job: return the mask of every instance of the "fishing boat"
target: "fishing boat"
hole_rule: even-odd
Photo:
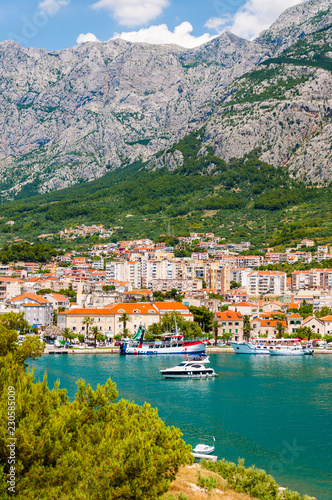
[[[145,327],[141,325],[132,339],[122,339],[120,347],[120,354],[145,355],[176,354],[186,354],[205,355],[205,344],[203,340],[199,339],[185,339],[183,334],[177,332],[177,326],[175,333],[167,333],[157,337],[152,340],[145,340],[146,331]]]
[[[205,378],[212,378],[218,375],[216,373],[212,368],[205,366],[204,362],[192,361],[183,361],[179,364],[173,367],[161,370],[160,369],[160,373],[166,378],[177,378],[181,379],[198,378],[200,379]]]

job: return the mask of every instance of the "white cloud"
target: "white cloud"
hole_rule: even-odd
[[[169,30],[166,24],[163,24],[131,32],[123,32],[120,34],[115,34],[114,38],[120,38],[132,42],[143,42],[151,44],[176,44],[188,48],[192,48],[207,42],[214,37],[207,33],[203,34],[202,36],[196,37],[190,34],[193,30],[192,25],[188,22],[184,22],[174,28],[174,32]]]
[[[221,28],[226,25],[230,23],[232,19],[230,15],[226,15],[226,16],[222,18],[218,17],[214,17],[209,19],[205,24],[205,27],[209,29],[216,30],[214,31],[220,32]]]
[[[217,18],[211,18],[206,22],[205,26],[215,30],[219,33],[226,29],[237,35],[247,39],[252,39],[259,35],[260,32],[268,28],[282,13],[286,9],[299,3],[299,0],[247,0],[245,4],[233,15],[226,14],[226,16]]]
[[[144,24],[158,17],[169,4],[169,0],[100,0],[91,6],[95,9],[106,9],[110,11],[119,24],[130,26],[136,26]]]
[[[67,6],[70,2],[70,0],[43,0],[43,1],[39,3],[38,8],[43,11],[47,13],[49,15],[53,15],[57,13],[61,8]]]
[[[81,43],[92,42],[99,42],[100,40],[92,33],[85,33],[87,34],[81,33],[77,38],[76,42],[79,44]]]

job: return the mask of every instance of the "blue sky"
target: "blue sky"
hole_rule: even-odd
[[[114,37],[119,37],[132,41],[145,41],[151,43],[176,43],[183,46],[192,47],[202,44],[223,31],[228,30],[247,39],[253,38],[266,28],[287,8],[301,2],[299,0],[125,0],[12,0],[6,6],[0,6],[0,41],[9,39],[17,41],[26,47],[30,46],[55,50],[71,47],[78,43],[98,40],[106,41]]]

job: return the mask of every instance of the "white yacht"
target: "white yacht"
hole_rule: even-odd
[[[218,375],[216,373],[212,368],[205,366],[206,360],[200,361],[192,360],[190,361],[182,361],[180,364],[173,367],[162,370],[159,372],[166,378],[178,378],[182,379],[193,378],[212,378]]]
[[[266,355],[270,355],[270,351],[274,345],[281,341],[279,339],[269,338],[264,339],[258,339],[254,342],[231,342],[231,346],[236,354],[245,354]]]
[[[240,354],[271,355],[272,354],[281,355],[282,350],[287,353],[291,350],[293,354],[287,354],[290,355],[313,355],[314,349],[309,345],[303,346],[299,343],[299,339],[289,339],[283,338],[279,339],[273,338],[262,338],[258,339],[255,339],[251,342],[230,342],[235,353]],[[296,350],[292,349],[296,346]]]
[[[305,351],[300,344],[296,345],[279,345],[274,348],[274,349],[270,350],[270,354],[276,356],[303,356],[305,355]]]

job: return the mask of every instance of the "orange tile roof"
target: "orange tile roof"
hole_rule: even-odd
[[[328,315],[319,319],[322,321],[332,321],[332,315]]]
[[[160,310],[170,310],[168,309],[178,310],[176,309],[186,310],[189,312],[188,308],[183,304],[180,302],[154,302],[153,304]]]
[[[69,301],[69,298],[62,294],[52,293],[48,294],[51,295],[55,300],[62,301]]]
[[[0,281],[13,282],[18,282],[23,283],[23,281],[19,279],[10,277],[0,277]]]
[[[154,304],[148,303],[119,303],[117,304],[112,305],[108,306],[114,313],[115,314],[121,314],[124,312],[130,315],[131,314],[151,314],[153,313],[158,314],[158,311]],[[135,311],[139,311],[139,313],[135,313]]]
[[[251,322],[256,321],[254,322],[258,321],[260,323],[261,327],[275,327],[275,329],[280,322],[284,327],[287,327],[287,322],[284,320],[273,320],[265,319],[255,318],[251,320]]]
[[[98,316],[107,315],[114,315],[113,311],[111,309],[105,308],[75,308],[68,311],[58,313],[58,315],[66,315],[75,316],[73,315],[82,316],[92,316],[100,315]]]
[[[223,321],[232,320],[242,320],[243,317],[241,313],[230,310],[228,310],[221,312],[217,312],[216,315],[218,319]]]
[[[45,304],[50,302],[48,301],[42,297],[32,293],[25,293],[20,295],[19,295],[10,299],[9,298],[9,302],[16,302],[22,300],[26,298],[33,300],[42,304]]]
[[[127,291],[122,294],[126,295],[124,294],[133,295],[137,294],[144,295],[148,295],[152,293],[152,291],[151,290],[143,289],[135,289],[131,291]]]
[[[238,302],[240,303],[232,304],[232,307],[259,307],[255,304],[246,302]]]

